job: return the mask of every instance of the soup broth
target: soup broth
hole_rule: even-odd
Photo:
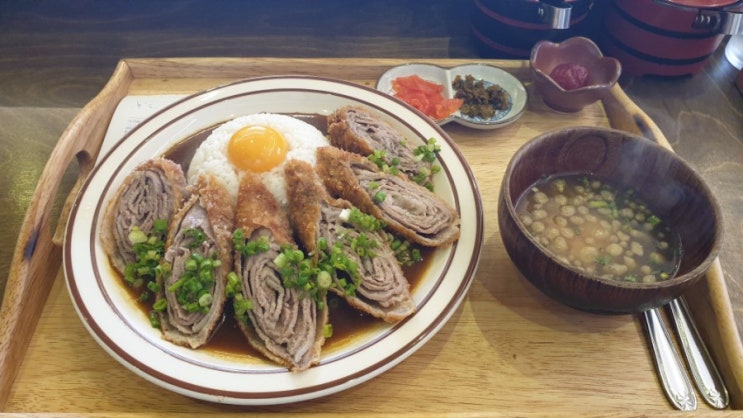
[[[535,241],[556,257],[560,262],[588,274],[603,278],[629,282],[651,283],[670,279],[677,272],[682,254],[680,236],[654,214],[650,208],[636,197],[633,189],[620,190],[605,180],[582,174],[568,174],[547,177],[535,183],[517,200],[516,209],[519,218]]]

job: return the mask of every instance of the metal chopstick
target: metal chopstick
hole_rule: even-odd
[[[697,409],[697,402],[693,387],[687,375],[677,351],[672,343],[666,326],[657,308],[642,313],[646,323],[646,328],[652,348],[657,369],[665,392],[669,400],[678,410],[691,411]]]
[[[711,406],[718,409],[723,409],[727,407],[729,402],[728,392],[716,366],[710,356],[689,313],[688,306],[683,298],[671,300],[669,306],[679,340],[693,379],[703,399]]]

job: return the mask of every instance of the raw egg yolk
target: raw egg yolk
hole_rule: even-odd
[[[280,164],[285,158],[287,151],[287,144],[283,137],[276,131],[270,127],[254,125],[256,126],[247,126],[240,129],[233,134],[228,144],[227,153],[228,159],[234,166],[243,171],[262,172],[268,171]]]

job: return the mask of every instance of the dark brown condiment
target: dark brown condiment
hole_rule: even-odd
[[[463,104],[460,108],[460,113],[470,117],[479,117],[485,119],[490,119],[500,110],[507,110],[510,105],[510,94],[498,84],[492,84],[486,87],[483,80],[476,79],[471,75],[466,75],[464,79],[458,74],[451,85],[456,90],[455,97],[463,100]]]

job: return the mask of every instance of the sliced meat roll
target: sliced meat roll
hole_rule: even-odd
[[[115,269],[124,274],[127,264],[135,262],[136,257],[130,237],[133,228],[137,227],[145,234],[150,234],[156,220],[170,221],[173,215],[182,205],[188,194],[186,181],[180,165],[166,159],[156,159],[147,161],[139,166],[124,180],[115,197],[107,207],[102,230],[102,244]]]
[[[330,290],[345,298],[351,306],[389,322],[398,322],[413,313],[416,308],[409,291],[409,285],[383,231],[363,231],[356,225],[347,221],[344,213],[354,207],[345,200],[331,198],[310,165],[304,162],[292,160],[287,163],[285,171],[289,204],[290,220],[302,244],[309,253],[319,257],[318,239],[323,238],[328,249],[339,248],[355,270],[355,274],[341,273],[336,274]],[[351,287],[342,285],[343,281],[352,283]]]
[[[383,172],[373,163],[360,155],[344,151],[334,147],[324,147],[317,150],[317,172],[332,195],[346,199],[363,211],[383,220],[392,231],[412,242],[427,246],[439,246],[450,243],[458,239],[460,232],[460,219],[458,214],[448,203],[426,188],[399,176]]]
[[[257,175],[246,173],[240,184],[236,214],[236,225],[242,232],[247,242],[260,242],[268,244],[268,250],[249,254],[236,247],[234,253],[234,270],[240,281],[239,292],[235,296],[235,310],[238,325],[251,345],[270,359],[294,371],[305,370],[319,361],[322,346],[325,340],[324,328],[328,320],[327,304],[323,296],[320,309],[310,293],[296,288],[285,288],[282,277],[274,261],[281,251],[281,244],[294,245],[288,220],[285,213]],[[250,300],[253,307],[246,311],[238,306],[239,301]]]
[[[225,302],[225,288],[226,276],[232,266],[232,233],[234,226],[234,211],[229,194],[214,177],[201,177],[195,185],[192,196],[176,214],[169,228],[164,261],[171,268],[162,281],[161,291],[155,304],[156,308],[167,302],[165,308],[159,311],[160,325],[164,338],[176,344],[196,348],[206,344],[222,322]]]
[[[345,150],[367,156],[371,155],[376,151],[384,151],[386,164],[396,165],[399,171],[420,184],[430,185],[432,173],[432,163],[424,161],[416,157],[414,148],[403,136],[387,123],[363,108],[350,106],[346,106],[329,115],[327,122],[329,135],[331,144]]]

